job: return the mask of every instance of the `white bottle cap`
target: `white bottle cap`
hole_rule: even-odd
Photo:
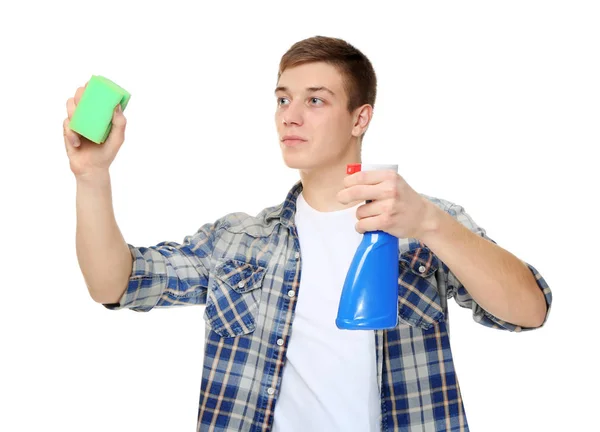
[[[361,164],[361,171],[365,171],[386,170],[392,170],[396,172],[398,172],[398,165],[396,164]]]

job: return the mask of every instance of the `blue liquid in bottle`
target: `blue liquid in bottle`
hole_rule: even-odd
[[[341,329],[358,330],[370,330],[394,328],[398,322],[398,288],[399,266],[398,238],[383,231],[364,232],[363,238],[354,256],[348,271],[342,291],[336,322],[336,326]],[[360,164],[350,164],[347,169],[349,174],[360,170]],[[397,166],[374,166],[380,167],[397,169]]]

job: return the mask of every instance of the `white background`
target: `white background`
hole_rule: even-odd
[[[125,143],[111,168],[114,206],[119,226],[128,242],[143,247],[164,240],[181,241],[185,235],[231,211],[254,213],[282,201],[298,175],[282,163],[274,124],[276,75],[279,59],[294,42],[317,34],[345,38],[372,60],[380,82],[375,114],[364,144],[365,162],[399,163],[401,174],[416,190],[459,203],[502,246],[538,268],[553,289],[554,305],[547,326],[534,332],[516,334],[488,329],[473,322],[469,311],[451,303],[452,349],[472,432],[588,431],[597,428],[598,360],[592,353],[598,339],[598,253],[596,148],[599,144],[600,84],[600,14],[596,1],[415,2],[399,5],[363,2],[224,2],[219,6],[177,1],[155,3],[39,1],[0,6],[2,121],[0,172],[2,309],[1,314],[0,431],[195,431],[203,349],[203,307],[155,310],[148,314],[107,310],[89,298],[75,256],[75,181],[68,164],[61,133],[66,101],[93,74],[105,75],[132,92]]]

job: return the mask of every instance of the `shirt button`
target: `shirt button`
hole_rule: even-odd
[[[243,288],[245,286],[245,282],[243,281],[242,281],[238,283],[238,287],[241,288]]]
[[[288,293],[287,293],[290,298],[293,298],[295,295],[295,291],[291,290],[289,290]]]
[[[425,272],[426,269],[425,266],[421,265],[418,270],[419,270],[420,274],[421,273]]]
[[[300,252],[295,252],[294,256],[297,261],[300,257]]]
[[[278,346],[282,346],[284,343],[283,339],[278,339],[276,343],[277,343]]]
[[[273,388],[269,388],[268,387],[267,392],[269,395],[273,395],[275,393],[275,389]]]

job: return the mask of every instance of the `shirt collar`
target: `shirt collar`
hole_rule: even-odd
[[[297,199],[303,188],[301,180],[298,180],[293,186],[288,193],[284,202],[274,208],[266,214],[266,222],[270,221],[272,219],[279,219],[279,222],[286,227],[293,225],[293,223],[296,211],[296,205]]]

